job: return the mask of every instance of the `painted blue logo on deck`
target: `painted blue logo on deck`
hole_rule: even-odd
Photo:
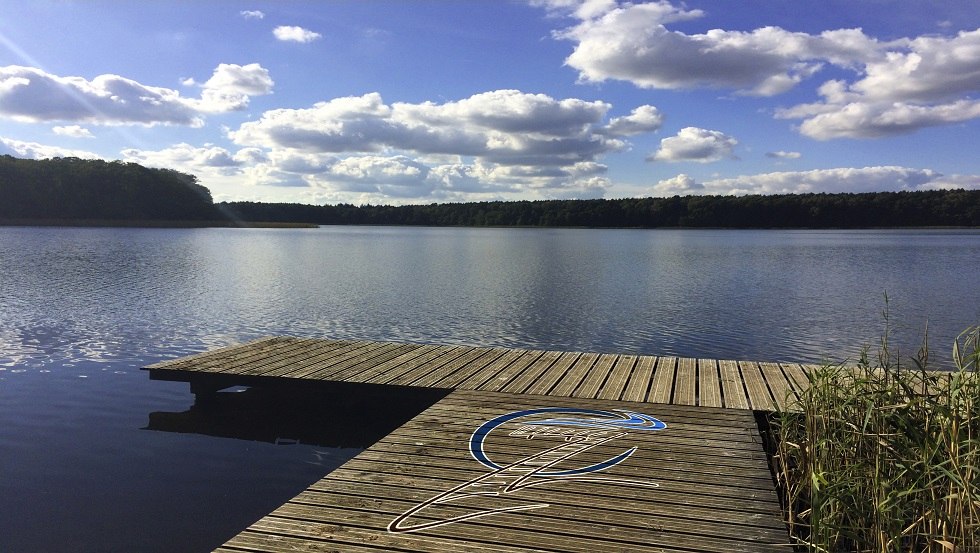
[[[522,492],[553,484],[568,485],[576,483],[611,484],[641,488],[658,488],[657,482],[626,476],[629,472],[595,474],[617,466],[631,456],[638,448],[634,445],[598,463],[592,462],[600,451],[611,449],[617,452],[616,444],[629,440],[630,434],[661,430],[667,427],[662,421],[645,414],[622,410],[600,410],[564,407],[546,407],[511,412],[486,421],[475,430],[469,439],[469,451],[473,458],[490,470],[415,505],[391,521],[386,529],[393,533],[415,532],[483,517],[551,507],[539,494],[525,502],[519,500]],[[494,461],[486,450],[499,447],[495,455],[504,461]],[[577,466],[576,459],[591,458]]]
[[[499,416],[484,423],[472,435],[469,446],[471,455],[479,462],[490,469],[497,470],[503,468],[490,459],[485,450],[484,441],[491,431],[504,424],[521,418],[550,413],[568,415],[591,415],[591,417],[572,417],[552,418],[527,421],[522,427],[510,433],[511,436],[522,436],[530,439],[536,436],[556,436],[556,428],[570,431],[558,430],[558,435],[563,435],[566,441],[588,434],[588,430],[648,431],[665,429],[666,425],[658,419],[644,414],[627,411],[609,411],[574,408],[551,407],[518,411]],[[637,450],[635,446],[620,454],[600,463],[577,469],[560,471],[542,471],[539,476],[562,476],[600,471],[620,463]],[[535,428],[540,428],[541,432],[535,432]]]

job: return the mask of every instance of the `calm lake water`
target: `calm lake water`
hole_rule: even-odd
[[[397,227],[329,227],[316,230],[0,228],[0,551],[195,551],[213,548],[359,451],[359,421],[371,407],[326,393],[310,400],[298,417],[327,422],[302,429],[288,415],[273,428],[257,429],[246,414],[281,415],[278,401],[228,393],[229,406],[216,415],[196,412],[186,383],[151,382],[140,366],[271,334],[739,359],[815,362],[851,359],[881,335],[885,292],[889,295],[893,338],[905,355],[914,353],[927,322],[933,354],[938,363],[948,363],[951,341],[963,328],[980,323],[980,231],[751,231],[401,228]]]

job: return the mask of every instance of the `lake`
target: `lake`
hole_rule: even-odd
[[[851,360],[881,337],[887,292],[892,340],[904,358],[916,351],[926,326],[936,366],[949,366],[950,344],[959,331],[980,323],[980,230],[769,231],[409,228],[399,227],[329,227],[318,229],[125,229],[0,227],[0,514],[0,551],[208,551],[355,454],[371,440],[358,417],[371,406],[327,394],[302,401],[298,416],[281,413],[282,399],[254,396],[254,389],[227,395],[228,406],[217,415],[198,412],[186,383],[150,382],[143,365],[267,335],[303,336],[774,361],[818,362]],[[275,428],[256,428],[248,413],[284,416]],[[317,423],[310,429],[296,426],[304,415]]]

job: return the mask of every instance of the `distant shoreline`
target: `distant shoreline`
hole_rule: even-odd
[[[309,229],[334,226],[397,227],[461,228],[536,229],[586,229],[659,230],[863,230],[980,230],[980,226],[931,225],[913,226],[825,227],[776,227],[770,226],[748,227],[670,226],[656,227],[618,226],[568,226],[512,225],[436,225],[393,223],[349,223],[321,224],[290,222],[250,221],[223,221],[219,220],[201,221],[78,219],[0,219],[0,227],[79,227],[102,228],[251,228],[280,229]]]
[[[222,221],[218,220],[204,221],[168,220],[123,220],[101,219],[0,219],[0,226],[53,227],[87,227],[130,228],[283,228],[287,229],[306,228],[317,228],[321,225],[309,223],[282,222],[240,221]]]

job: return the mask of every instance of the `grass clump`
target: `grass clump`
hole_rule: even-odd
[[[946,372],[928,371],[928,346],[923,346],[908,367],[902,367],[897,354],[889,350],[887,329],[873,362],[866,349],[856,366],[825,366],[809,373],[809,386],[792,410],[775,414],[771,423],[775,440],[774,467],[791,535],[802,550],[814,552],[980,552],[980,337],[980,326],[966,331],[955,340],[953,350],[955,370]]]

